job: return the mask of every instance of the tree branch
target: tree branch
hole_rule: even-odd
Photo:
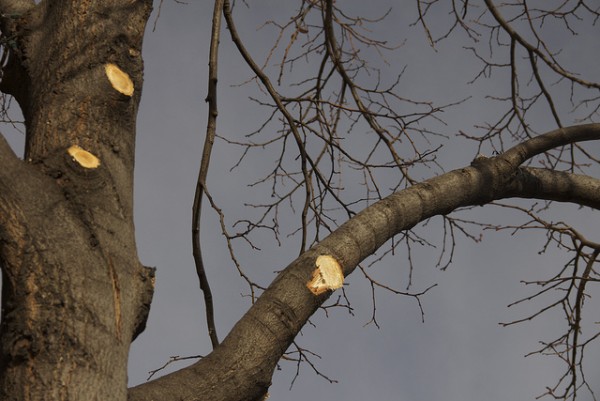
[[[600,139],[599,125],[589,125],[551,132],[516,146],[504,155],[474,162],[472,166],[452,171],[393,194],[362,211],[312,248],[304,253],[281,272],[269,287],[234,327],[221,345],[205,358],[187,368],[131,389],[129,401],[158,399],[165,400],[190,399],[233,400],[259,400],[266,394],[276,364],[308,319],[330,295],[331,290],[316,296],[306,287],[316,271],[316,258],[327,254],[340,264],[344,278],[352,273],[358,264],[395,235],[435,215],[445,215],[460,207],[485,204],[493,200],[509,197],[530,197],[534,195],[544,198],[571,201],[566,195],[566,189],[573,190],[587,204],[597,206],[600,201],[597,189],[600,181],[567,174],[563,177],[571,179],[570,186],[552,184],[565,173],[550,172],[535,175],[537,170],[517,170],[517,165],[512,163],[525,155],[534,156],[551,145],[560,146],[576,140]],[[536,193],[523,183],[529,182],[522,171],[536,177],[541,182]],[[513,184],[513,180],[522,181],[520,185]],[[590,183],[596,190],[590,191]]]
[[[206,181],[215,137],[218,112],[217,105],[217,96],[218,52],[223,4],[223,0],[216,0],[214,5],[209,64],[208,94],[206,100],[209,106],[208,120],[200,169],[198,176],[192,211],[192,237],[193,255],[201,289],[204,296],[207,325],[213,349],[219,344],[214,318],[214,310],[212,294],[207,277],[201,252],[200,229],[203,195],[206,191]]]
[[[513,166],[517,167],[527,160],[533,157],[558,147],[570,144],[592,140],[597,140],[600,136],[600,124],[589,124],[560,128],[545,134],[543,134],[521,143],[508,150],[498,157],[506,161]]]
[[[556,73],[571,81],[588,88],[593,88],[600,89],[600,84],[593,82],[581,79],[574,74],[567,71],[554,60],[550,59],[547,55],[528,42],[520,35],[513,28],[502,16],[491,0],[484,0],[488,8],[497,22],[513,40],[515,40],[525,48],[530,54],[534,54],[538,57],[551,69]]]
[[[228,26],[232,40],[240,53],[248,65],[261,82],[269,94],[287,123],[296,143],[300,157],[301,169],[305,184],[305,197],[302,216],[302,241],[300,249],[300,253],[305,251],[307,244],[307,234],[306,230],[307,224],[307,214],[312,196],[312,181],[308,166],[311,161],[307,154],[304,142],[297,127],[297,123],[281,100],[281,96],[276,91],[267,75],[264,72],[255,62],[243,44],[236,28],[231,11],[231,6],[229,0],[224,0],[224,16]],[[316,171],[313,164],[313,170]]]
[[[596,209],[600,209],[600,180],[592,177],[564,172],[555,171],[539,168],[526,167],[518,170],[518,172],[507,186],[505,198],[514,197],[536,199],[552,200],[562,202],[568,202],[590,207]]]

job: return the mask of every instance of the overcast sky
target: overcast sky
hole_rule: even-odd
[[[563,367],[555,358],[523,357],[538,348],[538,341],[554,339],[566,328],[562,314],[552,313],[536,322],[502,329],[498,323],[524,317],[540,304],[506,308],[508,304],[534,291],[519,281],[548,278],[569,259],[553,248],[539,256],[545,236],[532,233],[485,232],[482,243],[460,242],[452,264],[445,272],[436,267],[437,250],[415,249],[414,291],[439,284],[422,298],[426,321],[422,323],[418,304],[411,298],[377,292],[377,316],[380,328],[368,324],[372,310],[370,287],[358,272],[347,279],[346,290],[355,312],[353,317],[341,308],[327,316],[319,311],[297,339],[299,345],[322,356],[312,360],[320,372],[339,383],[332,384],[315,374],[307,364],[300,365],[300,374],[289,391],[297,365],[284,360],[274,375],[270,400],[405,400],[409,401],[532,400],[561,376]],[[144,42],[145,82],[138,121],[135,208],[139,255],[143,264],[157,267],[156,291],[147,328],[131,348],[130,385],[145,381],[149,371],[160,367],[172,356],[207,355],[211,348],[204,322],[204,307],[194,268],[191,249],[191,207],[206,125],[206,83],[212,2],[192,1],[185,5],[165,0],[153,33],[154,13]],[[428,46],[422,28],[407,26],[417,18],[413,0],[402,10],[398,4],[378,32],[393,44],[407,40],[405,47],[388,56],[390,77],[407,65],[407,78],[401,83],[402,93],[424,100],[446,103],[472,95],[473,100],[444,114],[446,135],[451,139],[439,153],[438,161],[446,171],[469,164],[477,152],[476,145],[454,137],[459,130],[472,131],[474,125],[499,113],[492,103],[482,100],[491,89],[507,95],[509,82],[500,79],[477,86],[465,85],[481,67],[459,43],[450,39],[434,50]],[[206,208],[203,223],[203,250],[215,301],[217,328],[221,339],[249,306],[248,289],[231,262],[214,213]],[[219,133],[235,139],[257,128],[264,117],[247,98],[249,87],[234,87],[252,75],[224,32],[221,49],[219,91]],[[217,140],[208,185],[218,202],[231,214],[243,217],[245,196],[258,196],[246,188],[247,177],[264,166],[264,160],[248,161],[242,170],[230,172],[241,151]],[[287,20],[296,2],[258,1],[248,9],[239,2],[236,15],[247,44],[261,62],[273,39],[273,30],[257,30],[266,19]],[[265,284],[297,256],[298,244],[289,240],[280,247],[266,240],[260,252],[240,254],[251,274]],[[371,268],[372,273],[400,289],[406,285],[408,268],[405,255],[400,252]],[[558,209],[558,216],[598,241],[598,214],[567,206]],[[591,51],[581,52],[567,41],[563,46],[573,65],[597,68],[599,50],[597,36],[581,36]],[[460,214],[471,219],[517,221],[521,217],[493,207],[482,207]],[[355,11],[374,18],[376,6],[384,10],[390,5],[383,2],[349,2]],[[596,352],[588,361],[588,377],[595,378],[600,371]],[[417,228],[418,232],[433,240],[440,238],[437,229]],[[541,112],[536,126],[552,128],[550,116]],[[431,16],[434,23],[444,24],[445,14]],[[599,144],[584,145],[598,156]],[[422,174],[429,177],[440,172],[432,170]],[[599,351],[597,344],[589,348],[590,353]],[[594,310],[592,297],[587,310]]]

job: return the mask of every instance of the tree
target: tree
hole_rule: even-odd
[[[418,23],[434,46],[451,34],[480,39],[485,34],[494,53],[485,55],[475,43],[470,50],[483,65],[480,79],[496,69],[508,69],[509,96],[496,98],[508,110],[497,122],[481,126],[478,135],[463,133],[463,138],[491,146],[495,153],[475,158],[470,165],[421,181],[422,167],[436,167],[439,114],[448,107],[406,98],[399,91],[402,75],[390,82],[367,62],[369,57],[396,48],[370,36],[364,27],[374,21],[352,16],[333,1],[302,1],[295,15],[284,24],[271,23],[281,34],[269,57],[280,57],[280,70],[271,75],[254,60],[236,30],[229,1],[216,1],[208,95],[209,119],[194,211],[194,242],[198,273],[207,303],[208,326],[215,350],[190,367],[127,390],[127,356],[131,342],[144,330],[154,284],[154,271],[138,262],[133,225],[133,176],[136,115],[142,87],[142,39],[152,6],[151,1],[56,2],[0,1],[1,29],[5,59],[0,90],[16,99],[24,116],[26,139],[24,158],[19,159],[4,139],[0,140],[0,254],[3,271],[0,379],[1,399],[99,399],[122,400],[183,399],[245,400],[262,399],[266,394],[275,368],[309,318],[362,262],[392,239],[391,250],[422,240],[410,229],[431,217],[441,216],[453,250],[457,231],[472,237],[469,222],[448,214],[458,209],[513,198],[568,202],[595,209],[600,205],[600,181],[587,174],[598,163],[585,142],[600,139],[600,125],[593,123],[597,113],[599,83],[570,71],[544,36],[557,20],[569,32],[598,17],[598,10],[584,2],[566,2],[549,11],[524,2],[500,7],[489,0],[480,9],[466,1],[452,11],[449,31],[441,32],[427,24],[438,3],[417,2]],[[254,99],[272,110],[262,128],[247,139],[222,138],[245,149],[242,158],[256,148],[275,148],[275,168],[261,181],[271,185],[270,200],[253,204],[257,212],[229,227],[206,181],[216,126],[217,49],[222,12],[233,40],[266,97]],[[562,308],[569,323],[567,333],[541,350],[554,353],[567,362],[566,375],[547,393],[560,398],[575,398],[582,387],[592,390],[581,372],[583,350],[596,335],[582,337],[582,312],[589,285],[597,280],[595,269],[600,246],[572,227],[543,219],[544,206],[510,206],[526,214],[527,220],[517,228],[498,224],[495,229],[543,228],[550,239],[574,255],[557,276],[542,282],[545,288],[560,289],[561,298],[541,309]],[[200,250],[199,228],[202,199],[207,199],[222,220],[222,228],[233,259],[250,288],[253,305],[220,344],[211,318],[210,293]],[[234,253],[237,239],[250,244],[268,231],[278,239],[284,204],[299,208],[300,254],[265,289],[248,276]],[[347,193],[340,176],[355,178],[358,171],[366,192],[359,196]],[[314,68],[294,76],[287,97],[273,76],[282,80],[305,61]],[[531,114],[543,112],[554,121],[544,134],[528,122]],[[359,132],[373,134],[374,140],[359,137],[360,148],[348,143],[345,136]],[[566,88],[575,111],[566,114],[560,97]],[[373,287],[393,288],[375,280],[361,267]],[[529,165],[536,157],[545,163],[541,169]],[[402,292],[419,300],[424,292]],[[395,171],[391,182],[386,182],[385,171]],[[343,295],[334,305],[344,307]]]

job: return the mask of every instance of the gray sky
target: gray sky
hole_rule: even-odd
[[[274,376],[270,399],[290,401],[312,399],[345,400],[513,400],[533,399],[559,378],[563,367],[555,358],[522,357],[537,348],[539,340],[551,340],[566,327],[562,314],[552,313],[532,323],[502,329],[497,322],[518,319],[535,310],[535,304],[506,309],[506,305],[532,292],[519,281],[550,277],[569,257],[553,250],[539,256],[545,237],[532,233],[485,232],[482,244],[461,241],[450,269],[442,271],[435,267],[437,250],[415,249],[414,291],[421,290],[434,283],[440,284],[424,297],[425,323],[414,299],[377,292],[377,315],[381,328],[368,324],[372,309],[370,287],[358,272],[348,278],[346,287],[355,317],[340,309],[327,316],[319,311],[297,339],[300,346],[322,355],[312,360],[321,372],[340,383],[331,384],[316,375],[306,363],[290,392],[290,384],[297,366],[284,360]],[[143,383],[149,371],[160,367],[173,355],[183,356],[210,353],[210,343],[204,323],[204,308],[193,265],[190,234],[191,205],[206,123],[206,90],[211,2],[190,2],[186,6],[165,0],[155,33],[150,22],[145,42],[145,84],[138,122],[135,207],[139,255],[144,264],[157,267],[156,291],[146,332],[131,346],[130,384]],[[408,28],[417,14],[412,1],[407,9],[397,10],[382,24],[380,33],[396,44],[408,39],[406,46],[388,57],[390,76],[408,64],[407,77],[401,85],[403,95],[445,103],[472,95],[474,100],[444,114],[449,141],[437,159],[446,171],[469,164],[477,152],[475,144],[452,138],[460,130],[472,130],[473,125],[497,114],[498,110],[481,99],[492,90],[508,94],[507,80],[498,79],[479,86],[465,86],[479,67],[458,42],[444,41],[435,52],[427,44],[421,28]],[[249,307],[248,290],[231,263],[213,211],[205,209],[203,225],[203,248],[215,302],[218,331],[221,338]],[[235,139],[258,127],[262,117],[246,98],[249,88],[233,87],[252,75],[223,32],[219,92],[219,133]],[[218,140],[208,185],[220,205],[233,216],[244,216],[244,199],[261,195],[245,185],[269,161],[252,159],[240,170],[229,172],[241,151]],[[247,9],[238,1],[240,30],[247,33],[246,43],[261,62],[273,35],[268,29],[257,30],[267,17],[285,20],[287,2],[262,1]],[[265,240],[262,251],[251,254],[241,248],[239,252],[251,274],[265,284],[297,255],[298,244],[289,240],[281,246]],[[407,261],[402,252],[370,268],[373,273],[399,289],[407,285]],[[558,208],[558,216],[588,235],[598,235],[598,215],[569,206]],[[473,219],[518,220],[518,216],[491,206],[460,214]],[[582,53],[565,43],[574,65],[590,66],[599,50]],[[350,2],[354,10],[372,14],[376,3]],[[439,238],[439,229],[416,229],[431,240]],[[588,359],[589,377],[595,377],[599,369],[594,357]],[[599,144],[589,144],[590,151],[598,155]],[[540,113],[540,128],[549,115]],[[440,171],[423,171],[427,178]]]

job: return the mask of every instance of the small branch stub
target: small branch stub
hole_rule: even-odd
[[[117,65],[111,63],[105,64],[105,71],[108,78],[113,88],[124,95],[130,97],[132,96],[134,91],[134,87],[133,83],[128,74],[121,70]]]
[[[316,265],[317,267],[313,272],[311,280],[307,283],[307,287],[314,295],[319,295],[327,291],[333,291],[342,287],[344,278],[342,270],[340,265],[336,259],[329,255],[320,255],[316,260]]]
[[[72,145],[67,151],[74,161],[75,161],[83,167],[85,168],[92,169],[99,167],[100,161],[96,156],[89,152],[83,149],[77,145]]]

